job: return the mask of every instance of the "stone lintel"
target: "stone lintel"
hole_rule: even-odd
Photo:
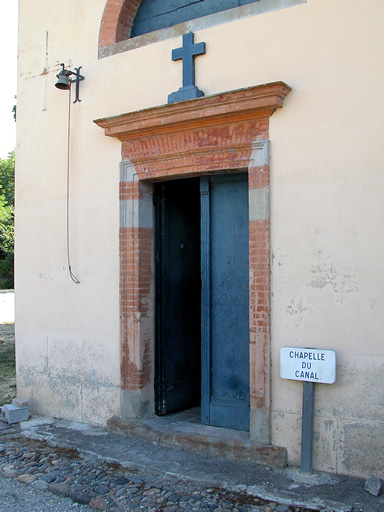
[[[271,116],[275,110],[282,107],[284,99],[291,89],[285,82],[274,82],[238,90],[166,105],[154,107],[138,111],[100,119],[93,121],[99,126],[105,130],[105,136],[117,137],[121,141],[160,134],[181,131],[187,126],[189,130],[194,127],[212,126],[227,123],[237,122],[243,120]]]

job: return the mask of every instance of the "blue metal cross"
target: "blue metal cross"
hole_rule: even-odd
[[[183,46],[179,48],[172,50],[172,61],[181,60],[183,61],[183,86],[177,91],[168,96],[168,103],[192,99],[203,96],[205,94],[195,86],[195,57],[198,55],[205,54],[206,52],[205,42],[202,42],[194,44],[194,34],[191,32],[183,35]]]

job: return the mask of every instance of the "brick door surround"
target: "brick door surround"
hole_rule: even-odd
[[[152,182],[218,173],[248,172],[249,202],[250,382],[250,438],[258,443],[271,444],[270,415],[271,411],[270,300],[269,195],[270,174],[269,161],[269,118],[277,108],[282,108],[284,99],[291,89],[282,81],[234,91],[96,120],[96,124],[104,129],[107,136],[116,137],[122,142],[122,160],[120,168],[120,304],[121,340],[121,416],[128,418],[138,418],[154,414],[154,236]]]

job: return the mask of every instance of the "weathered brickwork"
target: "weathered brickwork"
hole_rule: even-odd
[[[209,172],[243,170],[248,169],[252,151],[251,146],[253,136],[265,140],[268,136],[268,120],[261,119],[243,123],[229,123],[225,125],[193,129],[176,133],[157,134],[156,138],[149,136],[130,141],[123,142],[123,158],[129,158],[134,165],[139,179],[155,181],[177,176],[182,177],[205,174]]]
[[[126,199],[131,200],[137,200],[139,197],[139,189],[137,185],[137,183],[129,182],[120,182],[119,187],[119,196],[120,200]]]
[[[139,327],[148,316],[148,307],[152,283],[153,233],[152,228],[120,228],[120,302],[121,324],[121,349],[122,353],[121,368],[122,389],[139,389],[148,384],[151,374],[150,339],[144,337]]]
[[[99,49],[129,38],[131,31],[134,19],[141,2],[141,0],[108,0],[105,7],[100,27],[99,42]]]
[[[255,168],[250,167],[249,170],[248,181],[249,179],[249,189],[256,189],[263,188],[269,186],[270,182],[270,170],[268,165],[262,165],[264,166],[254,167]]]
[[[121,381],[122,389],[138,390],[146,386],[150,381],[152,370],[151,345],[152,337],[143,327],[150,318],[151,290],[153,278],[153,227],[140,226],[140,207],[149,200],[152,205],[151,187],[138,181],[133,173],[131,182],[120,181],[120,204],[129,200],[130,208],[124,210],[121,216],[120,237],[120,307],[121,329]]]
[[[131,32],[134,20],[142,0],[125,0],[123,3],[118,20],[116,31],[116,42],[122,41],[127,39],[131,36]]]
[[[116,35],[116,29],[120,13],[124,0],[108,0],[105,6],[103,15],[100,27],[99,40],[99,47],[104,47],[115,43]]]
[[[250,323],[250,345],[251,377],[250,382],[251,408],[259,408],[268,409],[269,403],[268,383],[270,376],[270,356],[269,352],[270,318],[270,285],[269,244],[269,219],[250,221],[249,226],[249,263]]]

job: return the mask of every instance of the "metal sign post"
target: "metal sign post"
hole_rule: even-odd
[[[302,414],[302,428],[301,451],[301,471],[304,473],[311,473],[312,471],[313,438],[314,407],[315,384],[311,382],[303,382],[303,391]]]
[[[312,473],[313,438],[314,406],[315,387],[315,383],[322,383],[331,384],[336,381],[336,355],[334,351],[294,347],[283,347],[280,351],[280,376],[285,379],[298,380],[303,382],[302,423],[301,456],[301,471],[304,473]]]

